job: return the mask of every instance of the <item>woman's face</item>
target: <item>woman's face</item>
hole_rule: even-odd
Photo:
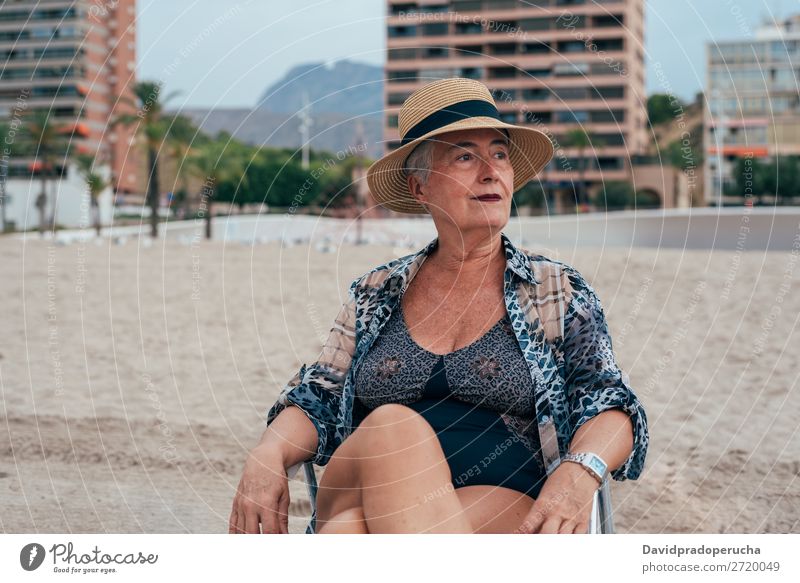
[[[426,185],[420,184],[414,176],[409,177],[409,187],[416,198],[426,204],[436,224],[441,225],[448,223],[454,224],[460,230],[484,227],[504,228],[509,220],[513,190],[514,173],[509,158],[508,137],[501,131],[490,127],[471,130],[462,130],[445,133],[434,138],[432,168]],[[482,195],[495,195],[489,198],[479,199]]]

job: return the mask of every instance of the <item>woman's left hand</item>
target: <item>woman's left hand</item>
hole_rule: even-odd
[[[587,534],[594,495],[599,486],[598,481],[588,473],[587,469],[579,464],[571,462],[564,462],[556,468],[547,479],[531,509],[516,532],[520,534]]]

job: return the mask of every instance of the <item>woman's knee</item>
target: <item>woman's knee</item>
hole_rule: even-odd
[[[416,441],[420,438],[427,438],[436,435],[432,427],[422,416],[413,409],[404,405],[396,403],[389,403],[377,407],[369,413],[359,425],[358,429],[363,429],[362,434],[368,434],[373,438],[383,435],[404,440],[410,439]]]

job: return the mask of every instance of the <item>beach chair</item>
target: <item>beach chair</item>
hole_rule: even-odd
[[[595,493],[590,518],[588,534],[614,534],[614,530],[610,492],[610,481],[607,477]],[[287,471],[289,479],[293,478],[301,466],[303,467],[305,480],[311,505],[312,512],[316,512],[317,481],[312,462],[306,461],[291,466]]]

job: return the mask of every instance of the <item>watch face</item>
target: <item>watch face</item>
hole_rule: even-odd
[[[596,456],[591,456],[588,462],[590,466],[598,475],[603,476],[606,470],[606,464]]]

